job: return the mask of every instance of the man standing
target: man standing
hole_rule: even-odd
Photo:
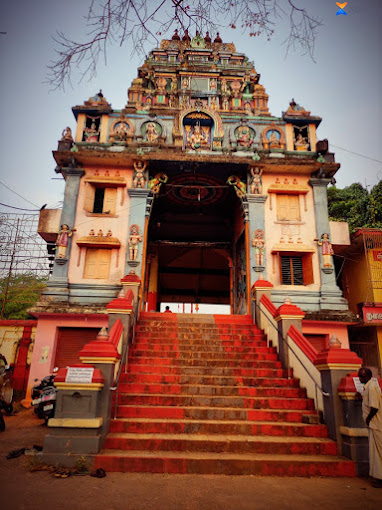
[[[382,404],[381,391],[377,382],[372,380],[372,371],[368,368],[361,368],[358,373],[359,380],[365,385],[362,395],[363,400],[362,405],[363,418],[368,428],[369,438],[369,474],[373,479],[372,486],[376,488],[382,488]]]

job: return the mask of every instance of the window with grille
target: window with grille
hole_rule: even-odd
[[[284,285],[304,285],[303,265],[302,256],[280,256],[281,262],[281,283]]]

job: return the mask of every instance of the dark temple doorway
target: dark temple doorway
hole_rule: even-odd
[[[152,161],[150,168],[150,177],[164,171],[168,176],[168,182],[161,187],[159,194],[155,197],[148,228],[148,237],[145,276],[145,309],[149,311],[159,311],[160,302],[206,304],[223,304],[230,305],[231,313],[246,313],[246,307],[242,300],[246,295],[245,285],[246,281],[244,231],[244,221],[241,204],[234,191],[227,183],[227,179],[233,173],[231,165],[215,165],[204,163],[166,163],[166,169],[159,162],[156,168]],[[246,169],[240,169],[244,176]]]

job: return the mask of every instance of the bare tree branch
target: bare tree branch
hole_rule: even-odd
[[[296,5],[298,0],[163,0],[159,1],[147,0],[91,0],[85,23],[87,30],[85,41],[76,41],[59,31],[54,38],[56,46],[56,59],[48,65],[47,82],[54,88],[63,88],[71,79],[72,68],[80,68],[81,80],[86,76],[90,79],[96,75],[98,62],[101,55],[107,62],[107,50],[110,45],[117,43],[121,46],[128,43],[134,53],[145,55],[149,45],[158,44],[161,37],[172,29],[192,29],[201,33],[208,31],[212,34],[224,27],[238,29],[252,37],[264,36],[269,40],[275,31],[279,19],[289,19],[289,34],[285,42],[287,51],[299,49],[313,59],[317,30],[322,24],[319,19],[310,15],[305,8],[301,8]]]

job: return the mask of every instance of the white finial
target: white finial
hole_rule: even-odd
[[[328,345],[330,349],[335,348],[341,348],[341,343],[337,336],[334,334],[333,333],[330,337],[328,344]]]

